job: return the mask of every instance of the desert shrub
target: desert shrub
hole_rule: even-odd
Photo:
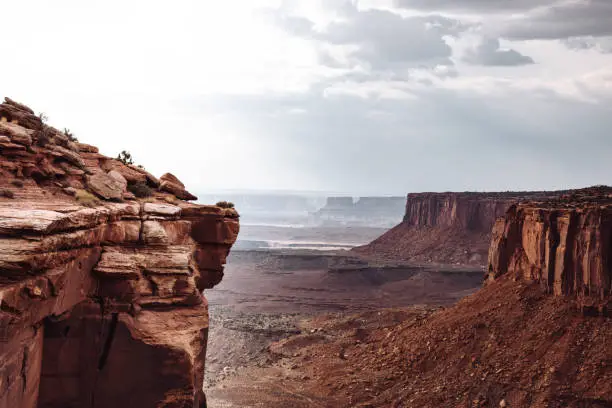
[[[123,150],[117,157],[117,160],[121,161],[124,165],[133,165],[133,159],[131,153],[127,151]]]
[[[50,142],[51,138],[49,131],[49,129],[45,124],[48,120],[47,114],[41,113],[39,115],[40,123],[39,127],[35,132],[36,142],[38,146],[44,147]]]
[[[63,132],[66,137],[72,142],[78,142],[78,138],[76,138],[70,130],[66,128],[64,128],[64,132]]]
[[[11,190],[5,189],[1,189],[0,192],[0,196],[8,198],[13,199],[15,195]]]
[[[221,201],[216,203],[216,206],[223,208],[229,208],[233,209],[235,207],[234,203],[226,201]]]
[[[137,197],[140,198],[144,198],[149,197],[153,195],[153,191],[146,183],[142,182],[131,182],[133,183],[128,183],[127,189]]]
[[[16,179],[11,181],[11,184],[19,188],[22,188],[24,186],[24,182],[21,180]]]
[[[86,207],[92,207],[96,206],[100,204],[100,200],[95,196],[89,192],[85,190],[81,189],[77,189],[75,195],[76,200],[82,205]]]

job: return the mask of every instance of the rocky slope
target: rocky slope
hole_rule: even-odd
[[[529,198],[541,198],[558,195],[563,192],[548,192],[456,193],[418,193],[408,194],[403,221],[398,225],[369,244],[355,249],[355,253],[385,260],[440,263],[447,264],[462,264],[485,265],[487,253],[491,237],[491,231],[496,219],[502,216],[511,205]]]
[[[482,289],[449,308],[436,311],[418,308],[372,312],[349,317],[328,316],[311,319],[300,335],[290,337],[273,345],[270,350],[279,360],[272,368],[257,368],[247,373],[256,385],[236,379],[226,385],[236,393],[234,400],[248,407],[254,397],[272,407],[344,407],[447,408],[509,407],[532,408],[602,408],[612,406],[612,321],[610,317],[612,265],[609,260],[612,238],[610,231],[612,189],[598,188],[578,191],[551,201],[522,203],[513,207],[498,224],[491,244],[487,282]],[[219,397],[227,397],[221,389]]]
[[[234,210],[193,204],[183,201],[195,199],[175,176],[167,174],[158,179],[142,169],[99,154],[95,147],[79,143],[67,132],[63,133],[45,124],[30,108],[7,99],[0,107],[0,354],[0,408],[75,407],[204,407],[206,403],[202,389],[208,327],[207,302],[200,292],[217,284],[223,276],[223,264],[238,233],[238,215]]]

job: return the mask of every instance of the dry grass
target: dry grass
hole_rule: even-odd
[[[100,201],[97,197],[85,190],[81,189],[77,189],[75,196],[77,202],[83,206],[88,207],[94,207],[100,205]]]

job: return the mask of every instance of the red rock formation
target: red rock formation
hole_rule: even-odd
[[[509,274],[519,278],[540,282],[548,291],[557,295],[576,295],[585,310],[608,313],[608,307],[612,312],[612,188],[592,188],[577,191],[558,200],[543,202],[527,202],[512,207],[505,216],[496,223],[489,253],[488,279],[493,280],[502,275]]]
[[[511,205],[527,197],[544,197],[558,193],[538,192],[474,193],[424,193],[408,194],[404,221],[368,245],[354,249],[356,253],[387,260],[485,265],[492,227],[498,217],[502,216]]]
[[[62,133],[46,125],[26,106],[7,100],[0,108],[0,317],[0,408],[139,407],[204,407],[205,399],[202,389],[208,325],[207,303],[201,292],[220,282],[226,257],[238,234],[238,215],[234,210],[186,203],[161,187],[162,183],[144,170],[101,155],[95,147],[75,142]],[[127,189],[130,182],[146,184],[153,195],[145,199],[136,199]],[[174,176],[172,181],[180,198],[185,198],[184,187]]]

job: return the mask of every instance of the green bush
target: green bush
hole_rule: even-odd
[[[124,165],[132,165],[134,164],[132,156],[130,152],[124,150],[117,156],[117,160],[121,161]]]
[[[228,208],[232,209],[235,207],[234,203],[226,201],[221,201],[216,203],[216,206],[223,208]]]
[[[149,197],[153,195],[153,190],[146,184],[142,182],[134,182],[132,183],[128,183],[127,189],[137,197],[140,198],[144,198]]]

